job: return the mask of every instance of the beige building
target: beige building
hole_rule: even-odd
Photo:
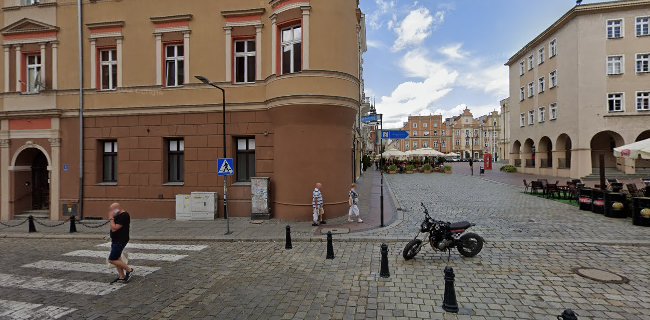
[[[500,101],[501,111],[501,119],[502,129],[500,133],[499,146],[500,149],[499,154],[499,160],[505,162],[509,162],[511,146],[510,148],[510,135],[511,137],[510,128],[510,122],[511,124],[510,115],[510,98],[507,98]]]
[[[361,99],[361,55],[365,49],[364,20],[357,1],[343,0],[314,1],[306,0],[191,0],[83,1],[82,42],[84,53],[84,127],[80,130],[79,43],[76,0],[4,0],[0,17],[4,62],[0,66],[0,208],[2,221],[35,209],[54,219],[62,219],[61,204],[83,202],[84,215],[103,217],[110,202],[119,201],[137,218],[174,218],[175,195],[198,191],[217,192],[222,200],[223,180],[217,176],[217,162],[226,146],[227,156],[235,159],[235,175],[229,179],[228,205],[231,216],[251,216],[250,177],[271,177],[271,205],[273,216],[293,220],[310,220],[313,183],[323,182],[326,210],[331,217],[347,214],[348,186],[358,174],[353,166],[359,162],[358,121]],[[200,74],[224,89],[227,96],[225,124],[222,120],[221,92],[194,79]],[[80,199],[80,148],[83,152],[83,195]],[[222,129],[226,128],[225,146]],[[80,147],[81,130],[84,146]]]
[[[641,167],[650,167],[648,162],[630,160],[626,162],[615,158],[612,153],[613,148],[650,137],[650,0],[623,0],[575,6],[508,60],[510,83],[509,111],[511,115],[509,124],[510,138],[510,162],[520,168],[522,172],[577,178],[586,176],[597,170],[599,154],[605,154],[605,166],[611,171],[633,172]]]

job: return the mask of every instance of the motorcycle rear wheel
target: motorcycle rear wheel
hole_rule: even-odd
[[[416,239],[414,239],[409,242],[405,247],[403,251],[403,258],[406,260],[410,260],[414,258],[419,252],[422,246],[422,240]]]
[[[473,257],[479,254],[482,249],[484,242],[483,238],[478,235],[474,233],[469,233],[462,235],[458,241],[457,249],[462,256],[467,257]]]

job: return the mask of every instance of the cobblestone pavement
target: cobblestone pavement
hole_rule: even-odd
[[[0,282],[0,298],[10,302],[0,303],[0,319],[48,319],[11,301],[35,305],[64,307],[60,319],[387,319],[554,319],[564,308],[572,308],[584,319],[650,319],[650,247],[607,246],[588,244],[540,244],[513,242],[488,242],[480,256],[466,260],[454,252],[449,263],[456,271],[456,292],[463,315],[444,314],[440,307],[444,290],[443,269],[447,264],[446,256],[425,248],[415,260],[405,262],[400,255],[401,243],[390,243],[389,261],[391,278],[379,278],[379,242],[334,242],[336,259],[325,260],[325,243],[295,242],[293,250],[285,250],[280,242],[240,243],[226,242],[212,243],[204,250],[182,253],[185,257],[177,261],[152,261],[132,259],[137,274],[145,266],[161,268],[145,277],[136,276],[132,282],[103,295],[84,293],[88,284],[80,281],[105,284],[114,277],[106,273],[33,269],[24,266],[40,260],[61,260],[72,266],[81,263],[103,263],[103,258],[62,255],[79,250],[100,250],[99,241],[25,239],[18,242],[3,238],[0,242],[3,254],[0,267],[9,277]],[[575,275],[571,269],[580,266],[608,269],[631,279],[628,284],[604,284]],[[64,292],[49,279],[65,279],[74,290]],[[131,257],[152,250],[129,249]],[[155,250],[157,254],[169,254],[171,250]]]

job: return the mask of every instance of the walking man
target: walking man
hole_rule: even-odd
[[[470,158],[469,160],[469,164],[471,171],[471,175],[473,175],[473,158]]]
[[[111,250],[108,258],[109,262],[115,266],[118,272],[119,276],[114,282],[120,282],[125,283],[129,281],[132,275],[134,270],[121,260],[122,253],[129,240],[130,222],[130,218],[129,213],[122,209],[119,203],[114,203],[110,206],[110,210],[108,217],[110,224]]]
[[[319,220],[321,224],[325,224],[327,222],[322,219],[322,215],[324,214],[323,203],[323,197],[321,191],[322,183],[316,183],[315,188],[313,192],[312,198],[313,216],[313,222],[312,226],[319,226]]]
[[[356,191],[356,184],[352,183],[354,184],[351,184],[351,189],[349,193],[349,200],[348,200],[350,208],[349,209],[349,213],[348,222],[353,222],[353,216],[357,218],[358,223],[362,223],[364,221],[360,218],[360,214],[358,206],[358,202],[359,196],[357,192]]]

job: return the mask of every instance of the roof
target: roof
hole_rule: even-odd
[[[650,5],[650,0],[619,0],[615,1],[611,1],[588,4],[576,5],[557,20],[550,26],[527,44],[510,58],[504,65],[509,66],[517,61],[529,51],[538,45],[551,34],[556,32],[574,18],[579,15],[591,14],[601,12],[623,10],[621,9],[646,8]]]

